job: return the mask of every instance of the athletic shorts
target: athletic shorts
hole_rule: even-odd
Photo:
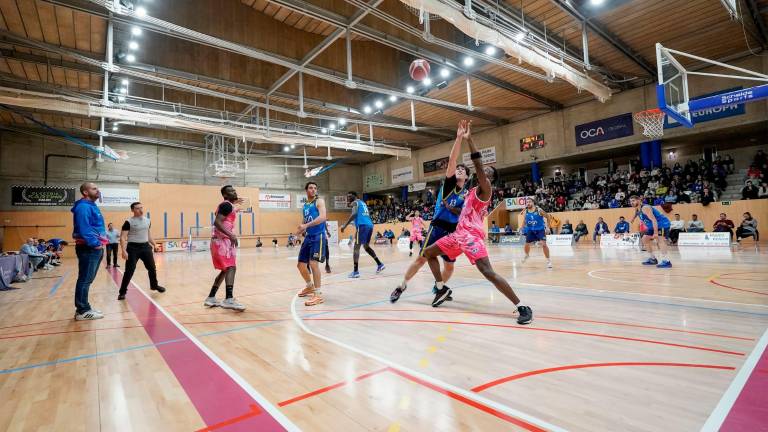
[[[527,230],[525,234],[526,239],[526,243],[533,243],[539,241],[546,241],[546,231],[542,229],[543,230]]]
[[[410,239],[411,242],[418,242],[423,240],[423,236],[421,230],[415,230],[411,232]]]
[[[450,260],[455,261],[456,258],[463,253],[468,259],[473,266],[477,260],[488,257],[488,253],[484,241],[483,237],[478,237],[468,233],[461,234],[457,233],[453,233],[438,240],[436,243],[440,249]]]
[[[311,236],[307,236],[302,243],[299,251],[298,262],[305,263],[309,263],[310,259],[321,263],[325,261],[327,250],[327,243],[324,234],[316,234]]]
[[[423,256],[423,251],[430,246],[435,243],[439,240],[451,234],[451,233],[442,228],[432,225],[431,225],[426,236],[423,246],[420,252],[420,255]],[[448,262],[455,262],[455,259],[450,258],[446,255],[442,255],[443,259]]]
[[[659,230],[659,236],[668,239],[669,237],[670,228],[668,227],[660,227]],[[653,236],[654,234],[654,229],[651,227],[646,229],[646,230],[643,235],[649,236]]]
[[[366,244],[370,243],[373,231],[373,226],[369,225],[360,225],[362,226],[357,226],[356,243],[362,244]]]

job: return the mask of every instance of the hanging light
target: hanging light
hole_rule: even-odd
[[[370,114],[372,111],[371,107],[367,105],[366,104],[363,108],[363,112],[366,114]]]
[[[130,41],[128,45],[129,49],[133,50],[137,50],[139,47],[139,46],[138,42],[134,41]]]
[[[338,121],[339,125],[343,126],[346,125],[347,121],[345,118],[340,118]]]
[[[398,100],[397,96],[393,95],[390,95],[389,97],[389,101],[394,103],[395,102]]]
[[[295,144],[291,144],[290,147],[290,149],[295,149]]]
[[[145,17],[147,14],[147,9],[142,6],[138,6],[140,7],[136,8],[135,13],[138,17]]]
[[[326,134],[328,133],[328,129],[326,128],[322,128],[321,131],[322,134]]]
[[[470,67],[470,66],[474,65],[474,60],[472,57],[468,56],[466,56],[465,58],[464,56],[463,62],[464,66]]]
[[[493,56],[496,55],[497,50],[495,46],[491,45],[487,45],[485,49],[485,54],[489,56]]]
[[[336,130],[336,124],[334,123],[330,123],[329,125],[329,129],[332,131]]]
[[[450,72],[448,68],[441,68],[440,71],[440,76],[443,78],[447,78],[450,76]]]
[[[432,84],[432,80],[428,77],[421,81],[423,85],[428,87],[429,86]]]
[[[142,30],[141,28],[137,26],[133,26],[131,29],[131,34],[135,36],[138,36],[142,34]]]
[[[383,108],[384,104],[381,100],[377,100],[374,102],[374,106],[379,109]]]
[[[286,145],[286,146],[283,147],[283,151],[285,152],[289,152],[290,148],[290,147]]]
[[[526,33],[524,32],[518,32],[514,37],[515,41],[520,42],[524,40],[526,36]]]
[[[409,94],[413,94],[415,92],[415,88],[412,86],[410,85],[406,87],[406,92]]]
[[[125,56],[127,62],[135,62],[136,58],[134,54],[129,54]]]

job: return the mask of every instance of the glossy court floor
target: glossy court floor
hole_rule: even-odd
[[[535,321],[529,326],[517,326],[511,305],[462,257],[451,282],[455,300],[437,308],[430,307],[432,279],[424,267],[398,303],[391,305],[387,298],[411,261],[406,251],[384,245],[376,248],[388,268],[376,276],[370,258],[361,256],[362,279],[350,280],[351,250],[332,249],[332,275],[324,275],[326,303],[309,309],[294,296],[302,284],[295,267],[297,249],[241,249],[235,294],[249,309],[243,313],[201,306],[214,275],[207,252],[156,254],[161,282],[168,290],[164,295],[149,291],[145,270],[140,265],[126,302],[115,301],[121,273],[100,270],[91,290],[91,304],[106,313],[106,319],[92,322],[72,322],[75,267],[72,258],[55,271],[42,273],[13,291],[0,292],[0,431],[256,431],[279,430],[334,431],[499,431],[503,430],[638,431],[695,431],[703,428],[752,431],[766,429],[768,294],[768,254],[752,246],[730,250],[694,248],[672,252],[673,269],[643,268],[639,250],[602,249],[586,245],[553,250],[554,269],[547,270],[539,249],[521,266],[522,248],[490,246],[494,267],[511,282],[525,304],[533,306]]]

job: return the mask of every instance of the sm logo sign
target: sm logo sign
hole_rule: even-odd
[[[620,115],[588,123],[575,126],[575,140],[577,146],[585,145],[634,135],[632,113],[626,113]]]

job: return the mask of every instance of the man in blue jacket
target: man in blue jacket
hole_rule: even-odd
[[[78,276],[75,289],[76,320],[91,320],[100,319],[104,317],[102,312],[91,307],[88,301],[89,288],[97,273],[103,256],[104,245],[108,243],[103,217],[95,202],[100,197],[99,189],[94,183],[86,182],[81,185],[80,191],[83,197],[75,203],[72,209],[74,225],[73,235],[78,263]]]
[[[605,223],[602,217],[598,217],[598,220],[596,224],[595,229],[593,233],[593,242],[597,242],[597,238],[602,235],[605,234],[610,234],[610,232],[607,223]]]
[[[619,220],[616,225],[614,232],[618,234],[629,233],[630,231],[630,224],[625,220],[624,216],[620,216]]]

